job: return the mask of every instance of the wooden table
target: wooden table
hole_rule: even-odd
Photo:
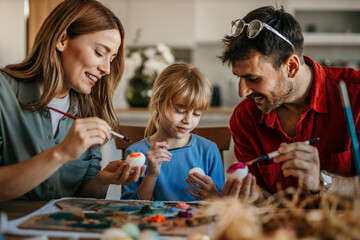
[[[12,200],[6,202],[0,203],[0,212],[5,212],[7,215],[9,220],[17,219],[37,210],[43,206],[48,202],[46,201],[38,201],[16,200]],[[23,239],[26,237],[22,236],[19,236],[8,234],[5,235],[5,240],[16,240]],[[52,239],[56,239],[54,238],[49,238]]]

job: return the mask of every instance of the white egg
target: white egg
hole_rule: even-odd
[[[128,163],[132,166],[130,167],[143,166],[145,163],[145,155],[143,153],[139,152],[135,152],[131,153],[127,156],[126,161]]]
[[[206,175],[203,169],[199,168],[200,167],[196,167],[192,168],[189,172],[189,174],[191,174],[195,172],[196,172],[202,175]]]
[[[120,229],[114,228],[108,228],[101,234],[100,239],[101,240],[109,240],[125,238],[129,238],[129,237],[126,232]]]
[[[237,178],[244,179],[247,175],[249,171],[248,166],[244,164],[244,166],[240,167],[239,167],[234,171],[229,173],[229,169],[226,174],[228,178],[233,178],[233,179]]]

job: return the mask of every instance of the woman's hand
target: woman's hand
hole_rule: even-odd
[[[168,146],[166,142],[164,141],[162,142],[156,142],[149,150],[146,154],[148,162],[148,167],[147,176],[152,177],[158,177],[160,173],[161,165],[162,167],[162,162],[170,162],[170,161],[172,154],[167,150]]]
[[[138,181],[140,177],[142,177],[144,174],[146,167],[146,165],[142,166],[143,167],[138,166],[134,168],[131,168],[129,163],[125,163],[127,162],[120,160],[116,160],[118,161],[113,161],[111,162],[102,170],[96,175],[96,179],[103,185],[112,184],[123,185],[127,185]]]
[[[95,117],[79,119],[75,120],[66,137],[58,146],[60,150],[62,158],[64,161],[64,163],[74,160],[80,157],[86,150],[92,146],[97,145],[102,145],[106,140],[110,138],[110,126],[103,120],[99,118]]]
[[[188,174],[188,178],[186,178],[186,182],[190,185],[193,190],[192,190],[188,187],[186,187],[186,190],[193,196],[202,199],[206,199],[212,197],[221,197],[221,196],[214,183],[211,177],[209,176],[200,174],[196,172],[190,174]]]
[[[235,179],[229,178],[226,182],[221,191],[223,197],[224,196],[236,196],[241,199],[245,201],[252,202],[256,201],[260,196],[260,188],[257,187],[256,182],[256,178],[250,173],[243,179],[237,178]]]

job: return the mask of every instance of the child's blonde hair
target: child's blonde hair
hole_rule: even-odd
[[[155,133],[159,126],[159,117],[161,111],[165,118],[169,118],[169,113],[174,107],[174,105],[179,103],[187,109],[189,109],[201,111],[206,110],[209,104],[211,96],[211,85],[207,78],[201,73],[199,69],[186,63],[175,63],[163,70],[157,78],[154,83],[152,96],[150,102],[150,109],[153,113],[151,118],[148,123],[145,130],[145,138]]]

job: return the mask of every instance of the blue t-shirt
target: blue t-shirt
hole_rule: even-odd
[[[224,172],[221,155],[215,143],[207,139],[191,133],[191,141],[187,144],[192,146],[191,147],[174,150],[169,150],[172,154],[170,162],[162,162],[161,171],[156,182],[152,200],[157,201],[189,201],[202,200],[189,194],[185,188],[185,186],[190,187],[185,180],[188,176],[188,172],[194,167],[198,167],[204,170],[205,174],[211,177],[219,192],[224,184]],[[137,182],[123,187],[124,194],[122,195],[122,199],[139,199],[137,189],[144,177],[143,177]],[[129,146],[126,152],[126,156],[132,152],[141,152],[146,154],[151,147],[151,146],[147,138]]]

